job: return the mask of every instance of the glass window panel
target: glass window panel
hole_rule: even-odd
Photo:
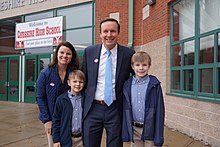
[[[87,29],[82,29],[72,30],[64,32],[64,36],[67,37],[64,39],[72,43],[76,49],[77,50],[81,50],[86,49],[84,48],[90,45],[92,45],[92,28],[85,28]]]
[[[200,33],[202,33],[207,32],[212,30],[217,29],[220,27],[220,1],[218,0],[201,0],[199,1],[200,15]]]
[[[58,10],[57,13],[58,16],[64,16],[64,30],[67,29],[80,27],[87,26],[92,26],[92,4],[87,4],[89,5],[85,5],[74,7],[72,7],[64,9]]]
[[[187,91],[193,91],[194,90],[193,87],[193,70],[184,70],[184,83],[183,81],[184,86],[184,90]]]
[[[41,70],[47,67],[50,62],[50,59],[46,58],[41,58],[40,61],[40,70]]]
[[[20,50],[15,50],[14,48],[15,42],[15,38],[13,37],[9,38],[3,38],[1,39],[0,37],[0,49],[1,47],[0,51],[0,55],[9,55],[16,54],[20,54]]]
[[[213,63],[214,61],[214,37],[213,35],[211,36],[205,37],[200,39],[200,43],[199,58],[199,63],[202,64],[209,63]]]
[[[20,54],[20,50],[16,50],[14,49],[15,45],[15,27],[16,23],[20,23],[21,22],[21,18],[19,17],[15,18],[14,18],[3,20],[0,21],[0,50],[1,48],[0,53],[0,55],[5,55]]]
[[[213,69],[200,69],[199,72],[199,92],[209,93],[213,93]]]
[[[53,47],[51,46],[47,47],[43,47],[35,48],[25,49],[25,53],[28,54],[32,54],[45,53],[52,53],[53,51]]]
[[[194,65],[194,56],[195,54],[194,41],[188,41],[190,42],[185,42],[184,45],[184,65]]]
[[[172,89],[180,90],[180,71],[172,71]]]
[[[10,60],[10,81],[18,81],[18,72],[19,70],[18,71],[19,65],[18,63],[20,62],[17,60]]]
[[[6,72],[7,70],[6,64],[6,60],[0,60],[0,80],[5,81],[7,78]]]
[[[25,22],[30,21],[32,21],[42,19],[53,17],[53,11],[49,11],[45,12],[39,13],[28,15],[25,16]]]
[[[3,20],[0,21],[0,37],[15,36],[15,27],[16,23],[20,23],[21,21],[21,17],[17,17],[19,18],[14,18]]]
[[[174,34],[173,35],[174,40],[172,41],[176,41],[181,40],[186,38],[191,37],[194,35],[195,29],[194,31],[195,23],[195,1],[193,0],[183,0],[181,1],[173,7],[173,27],[174,30],[173,31]]]
[[[178,45],[174,45],[172,48],[172,66],[181,66],[181,45],[177,44]]]
[[[217,61],[220,62],[220,34],[218,34],[218,41],[217,54]]]
[[[220,68],[218,68],[217,71],[217,82],[218,94],[220,94]]]
[[[6,86],[4,85],[0,85],[0,94],[6,94]]]
[[[35,94],[35,87],[33,86],[27,86],[26,89],[26,96],[34,96]]]
[[[19,91],[18,90],[18,86],[10,86],[10,94],[13,95],[18,96]]]
[[[35,59],[27,59],[26,62],[26,71],[25,69],[26,73],[26,80],[29,81],[36,81],[34,80],[35,74]]]

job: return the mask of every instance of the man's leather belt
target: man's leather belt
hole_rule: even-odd
[[[71,136],[75,138],[81,137],[82,136],[81,132],[77,133],[72,133]]]
[[[93,102],[97,104],[104,105],[106,105],[104,101],[105,100],[94,100]]]
[[[139,128],[143,128],[144,124],[142,123],[136,122],[132,122],[132,125]]]

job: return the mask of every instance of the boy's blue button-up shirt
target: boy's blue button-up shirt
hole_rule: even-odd
[[[148,85],[150,79],[148,75],[140,79],[138,79],[133,76],[132,82],[131,93],[131,99],[132,109],[133,117],[133,121],[137,122],[144,123],[145,101],[146,93]]]
[[[82,105],[81,107],[82,101],[82,97],[81,93],[80,95],[75,95],[77,96],[72,95],[72,93],[68,91],[68,97],[69,97],[72,104],[73,109],[72,116],[72,133],[77,133],[81,132],[82,116]]]

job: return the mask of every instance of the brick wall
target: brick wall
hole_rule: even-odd
[[[127,46],[128,42],[128,1],[126,0],[98,0],[95,5],[96,5],[95,11],[96,15],[95,26],[96,24],[96,30],[95,43],[101,43],[101,40],[99,35],[100,33],[99,25],[101,20],[105,19],[105,18],[109,17],[109,14],[112,13],[119,12],[119,19],[121,30],[120,29],[119,41],[118,41],[119,43],[124,45]]]
[[[168,1],[162,0],[157,0],[155,5],[150,6],[149,11],[149,17],[144,20],[143,23],[143,44],[145,44],[152,41],[156,40],[165,36],[169,36],[169,6],[167,2]]]

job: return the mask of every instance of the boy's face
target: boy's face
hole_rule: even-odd
[[[77,76],[73,76],[75,77],[68,79],[68,81],[67,81],[69,86],[71,87],[71,92],[74,96],[75,95],[80,92],[83,88],[84,84],[84,81]]]
[[[132,66],[132,70],[133,69],[135,73],[135,77],[138,79],[139,79],[147,75],[148,73],[148,69],[149,71],[150,66],[147,61],[143,61],[145,62],[134,62]]]

